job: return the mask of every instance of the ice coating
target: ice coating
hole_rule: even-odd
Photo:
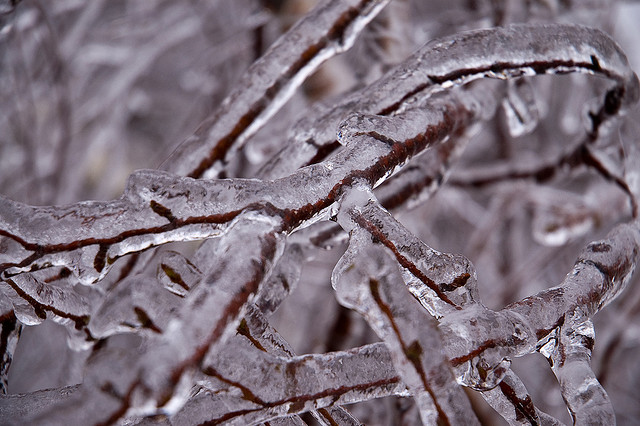
[[[284,358],[289,358],[295,355],[293,350],[288,343],[268,322],[261,312],[253,307],[248,307],[246,316],[238,329],[240,334],[251,341],[253,345],[268,353]],[[319,422],[332,424],[331,422],[346,426],[359,424],[357,420],[351,416],[347,410],[338,405],[333,406],[310,412]],[[385,391],[385,388],[380,388],[381,393]],[[368,390],[373,393],[373,388]],[[392,367],[388,366],[390,372]]]
[[[15,300],[14,305],[16,315],[20,317],[23,323],[32,325],[39,323],[48,318],[55,318],[59,320],[71,320],[79,330],[89,322],[90,310],[89,303],[81,296],[69,288],[64,288],[51,285],[39,281],[30,274],[23,274],[2,282],[3,290],[11,300]]]
[[[595,336],[593,325],[590,320],[581,321],[581,313],[576,312],[575,315],[569,315],[564,325],[559,328],[555,337],[549,341],[553,349],[546,348],[545,354],[559,383],[572,418],[575,424],[591,423],[600,424],[615,424],[615,416],[611,402],[606,392],[600,384],[591,367],[591,354]]]
[[[244,412],[239,411],[233,423],[254,423],[284,414],[297,412],[301,407],[308,404],[315,408],[322,408],[328,405],[328,401],[323,401],[323,395],[327,390],[341,388],[333,397],[337,403],[357,402],[365,388],[372,392],[388,393],[400,391],[399,380],[392,366],[389,353],[383,344],[374,344],[361,347],[356,350],[318,355],[309,355],[284,358],[276,357],[249,345],[248,341],[222,347],[215,355],[215,365],[208,365],[206,359],[203,371],[208,375],[240,388],[244,399],[255,407]],[[242,378],[249,372],[246,368],[250,370],[255,379],[249,383],[243,383]],[[213,411],[207,415],[215,422],[216,417]],[[241,369],[236,363],[241,356]],[[376,372],[366,372],[370,368],[374,368]],[[254,369],[256,365],[260,365],[259,370]],[[329,370],[333,374],[326,374]]]
[[[510,358],[529,352],[547,338],[548,334],[566,320],[562,317],[555,319],[552,314],[554,306],[577,307],[582,319],[592,316],[610,300],[609,294],[615,294],[623,289],[635,262],[639,243],[637,226],[624,225],[612,231],[606,240],[590,244],[578,260],[575,270],[560,287],[552,289],[496,312],[487,309],[468,296],[461,299],[449,299],[445,293],[436,291],[436,286],[425,292],[413,292],[427,309],[438,318],[438,327],[444,336],[443,349],[455,371],[459,382],[478,390],[490,391],[486,400],[499,408],[511,385],[501,384],[505,377],[513,376],[509,369]],[[384,213],[371,198],[347,195],[344,208],[352,211],[350,220],[338,220],[347,230],[351,230],[351,244],[366,244],[372,240],[387,247],[397,259],[402,255],[392,242],[393,232],[403,236],[409,234],[398,224],[389,228],[380,214]],[[587,355],[576,355],[580,360],[575,368],[583,370],[584,386],[601,389],[592,395],[602,395],[602,402],[589,398],[594,407],[603,407],[600,415],[604,419],[611,415],[610,406],[588,363]],[[364,286],[348,289],[336,288],[343,303],[356,308],[366,316],[371,315],[371,298]],[[334,273],[334,285],[339,286],[343,275],[355,274],[356,264],[366,263],[363,257],[357,261],[351,258],[364,249],[354,249],[354,254],[348,251]],[[406,258],[397,262],[417,278],[424,275],[416,265]],[[586,280],[591,283],[591,289],[586,292],[591,299],[584,305],[579,305],[574,297],[584,297],[585,284],[577,284]],[[475,271],[465,258],[454,261],[449,260],[448,265],[466,265],[468,277],[475,276]],[[446,278],[447,272],[438,270],[438,262],[430,258],[430,272]],[[561,371],[558,375],[563,392],[574,392],[576,383],[564,386]],[[536,418],[540,415],[532,405],[525,417]],[[468,286],[472,296],[474,285],[467,279],[460,287]],[[437,309],[438,298],[444,307],[450,305],[457,309]],[[367,282],[364,274],[350,281]],[[539,316],[534,313],[543,306],[546,313]],[[387,278],[392,272],[386,271],[376,273]],[[402,239],[404,247],[411,247],[410,240]],[[590,327],[578,324],[576,328],[589,331]],[[573,325],[567,324],[568,333],[573,335]],[[603,274],[601,285],[595,275]],[[434,255],[427,254],[420,257],[426,260]],[[511,381],[518,386],[518,378],[512,377]],[[412,289],[410,279],[405,278],[408,287]],[[577,396],[568,395],[564,398],[577,399]],[[500,385],[500,392],[492,390]],[[367,258],[376,258],[370,253]],[[370,223],[378,224],[375,229]],[[440,288],[448,287],[445,282]],[[576,292],[578,285],[582,291]],[[536,305],[544,299],[544,304]],[[428,282],[437,282],[430,278]]]
[[[389,346],[395,367],[415,397],[420,408],[421,418],[425,424],[432,424],[437,422],[454,423],[466,422],[472,424],[475,420],[469,403],[465,403],[466,398],[458,393],[461,389],[455,385],[454,377],[445,360],[440,345],[440,337],[434,322],[424,311],[414,308],[419,305],[413,300],[411,305],[409,293],[403,288],[404,284],[395,264],[389,261],[390,257],[381,250],[377,253],[367,249],[365,236],[354,232],[351,236],[354,252],[360,252],[361,256],[348,251],[336,267],[332,280],[340,302],[364,315],[375,331]],[[430,348],[430,355],[425,356],[424,352],[426,347]]]
[[[256,348],[269,354],[275,355],[280,358],[272,360],[281,363],[285,361],[293,365],[297,362],[291,359],[294,353],[288,342],[274,329],[270,326],[261,312],[255,307],[249,307],[245,317],[238,328],[238,334],[247,339]],[[327,362],[337,361],[341,364],[346,359],[349,363],[351,358],[355,358],[353,363],[366,362],[363,357],[372,357],[381,361],[380,366],[383,375],[387,374],[387,378],[382,380],[388,385],[365,387],[367,393],[379,392],[380,396],[402,389],[392,384],[398,382],[391,363],[382,361],[388,359],[384,346],[380,345],[372,349],[348,354],[337,353],[325,358]],[[339,406],[335,405],[310,412],[322,423],[346,425],[358,424],[356,420],[344,409]],[[221,372],[215,370],[216,360],[219,356],[218,352],[212,351],[204,362],[210,366],[208,371],[220,377]],[[187,404],[176,416],[176,418],[192,418],[191,407]],[[255,413],[249,415],[256,416],[272,417],[273,413],[270,409],[263,409],[261,413]],[[282,386],[278,381],[283,378],[270,377],[261,383],[275,384],[275,386]],[[243,395],[254,399],[253,393],[244,388]],[[237,422],[247,421],[239,411]],[[226,350],[231,357],[235,356],[234,349]],[[216,417],[213,413],[207,412],[205,418]],[[255,382],[245,384],[247,386],[254,386]],[[282,404],[286,406],[289,401],[283,401]],[[206,407],[206,402],[202,400],[202,405]],[[358,380],[356,377],[350,380]],[[289,406],[290,412],[293,406]],[[288,388],[296,385],[292,384]]]
[[[271,117],[293,94],[296,88],[324,61],[334,55],[350,48],[359,32],[373,19],[388,2],[388,0],[350,0],[346,1],[326,0],[316,7],[316,12],[300,22],[272,46],[268,52],[249,69],[238,86],[223,102],[216,115],[201,124],[197,132],[182,144],[166,163],[171,172],[200,178],[216,161],[224,161],[231,147],[237,149]]]
[[[310,411],[321,424],[360,424],[358,420],[338,405],[401,396],[415,418],[406,423],[470,423],[477,417],[462,386],[480,394],[510,424],[559,424],[542,411],[527,389],[531,377],[519,377],[509,368],[513,359],[537,351],[548,357],[574,419],[613,420],[611,403],[591,364],[592,317],[626,288],[636,264],[639,239],[637,221],[617,227],[603,240],[588,245],[561,285],[537,293],[519,282],[535,281],[536,251],[523,264],[524,272],[495,268],[529,293],[506,294],[502,300],[517,301],[490,309],[482,304],[479,287],[493,285],[492,278],[478,281],[474,265],[464,256],[434,249],[436,235],[415,235],[416,224],[404,216],[407,206],[421,208],[453,172],[454,191],[447,184],[419,221],[427,222],[472,187],[485,188],[520,179],[547,182],[550,177],[587,166],[596,177],[632,196],[636,187],[632,162],[621,172],[603,156],[620,115],[638,99],[637,79],[617,45],[602,32],[575,25],[519,25],[462,33],[432,42],[377,81],[331,102],[304,111],[305,119],[294,126],[289,144],[252,178],[196,179],[192,177],[236,176],[228,161],[243,162],[243,142],[269,122],[301,83],[325,58],[350,47],[355,37],[386,2],[325,2],[285,35],[249,71],[221,107],[164,166],[174,173],[144,170],[132,174],[120,199],[46,208],[0,198],[0,244],[2,379],[6,377],[21,325],[37,325],[50,318],[78,328],[75,339],[91,348],[81,386],[0,399],[0,414],[14,417],[27,410],[33,422],[123,424],[259,423],[300,424]],[[521,162],[526,168],[493,168],[491,161],[505,165],[513,147],[484,156],[476,152],[487,148],[471,136],[497,123],[491,120],[498,104],[507,105],[507,129],[529,143],[546,131],[563,143],[565,139],[536,114],[527,75],[584,72],[605,77],[604,95],[591,104],[583,139],[548,162]],[[552,244],[576,240],[608,220],[625,221],[626,208],[601,214],[597,205],[558,188],[557,200],[526,185],[509,187],[501,196],[524,200],[532,215],[533,238]],[[339,301],[361,314],[383,342],[342,338],[367,325],[353,313],[327,302],[328,279],[309,266],[317,259],[329,271],[336,262],[316,246],[339,248],[349,238],[349,247],[332,275]],[[294,299],[311,318],[307,344],[298,356],[273,326],[288,308],[284,299]],[[466,231],[488,221],[475,191],[467,204],[446,214],[461,216],[459,238],[476,242]],[[491,207],[497,218],[520,225],[526,214],[511,218],[508,201]],[[490,172],[461,174],[454,164],[480,161]],[[503,236],[505,252],[516,257],[528,241],[515,246]],[[176,242],[184,244],[183,253],[152,248]],[[312,296],[300,303],[296,292],[304,285]],[[307,327],[294,316],[289,334]],[[91,288],[72,288],[77,281],[94,284]],[[55,272],[66,280],[40,278]],[[506,92],[502,83],[482,78],[508,79]],[[195,33],[186,22],[184,38]],[[386,30],[394,23],[377,21]],[[281,132],[261,137],[280,139]],[[334,324],[325,322],[336,311]],[[594,188],[588,176],[582,184]]]
[[[535,406],[526,388],[518,376],[510,370],[507,371],[499,385],[489,390],[484,391],[482,395],[485,399],[509,424],[528,425],[532,424],[553,425],[561,426],[565,424],[555,418],[543,412]]]
[[[142,276],[135,276],[120,283],[116,289],[106,299],[92,318],[89,329],[93,337],[102,339],[111,335],[124,332],[132,332],[138,329],[144,329],[151,333],[161,333],[166,329],[168,320],[175,315],[181,304],[180,298],[162,288],[154,278]]]
[[[158,361],[147,366],[144,376],[145,385],[159,393],[156,397],[161,405],[166,405],[173,396],[172,393],[167,394],[166,385],[179,378],[194,364],[198,363],[198,359],[192,359],[192,352],[200,353],[199,358],[204,356],[203,349],[208,348],[213,342],[224,339],[239,320],[241,307],[254,296],[265,277],[270,275],[272,265],[282,254],[282,239],[273,235],[272,224],[268,222],[263,224],[264,232],[262,236],[255,238],[255,223],[250,219],[236,225],[234,237],[238,238],[238,233],[251,233],[253,241],[243,247],[229,245],[236,239],[222,240],[217,252],[219,263],[209,271],[204,272],[201,284],[190,294],[177,319],[169,323],[166,331],[155,344],[160,347],[151,356]],[[230,260],[241,256],[251,264],[250,268]],[[186,330],[180,324],[185,323],[196,325]],[[247,240],[248,236],[240,239]]]
[[[384,209],[372,202],[363,207],[355,215],[354,219],[361,227],[370,232],[372,237],[380,240],[382,244],[391,250],[404,270],[409,288],[412,293],[433,316],[439,318],[453,311],[460,306],[477,302],[478,297],[475,271],[469,260],[461,256],[438,252],[411,235],[401,224],[393,219]]]
[[[503,79],[549,73],[584,72],[603,75],[616,82],[625,99],[614,110],[631,105],[636,102],[640,93],[638,78],[630,69],[626,58],[617,45],[601,32],[571,25],[512,25],[501,29],[469,31],[454,37],[430,42],[405,61],[361,92],[355,93],[331,108],[324,108],[319,112],[320,118],[314,118],[313,123],[302,121],[299,126],[307,130],[299,132],[263,170],[261,176],[274,177],[289,173],[314,159],[321,147],[331,145],[335,139],[334,132],[335,126],[354,110],[370,114],[393,115],[418,99],[423,99],[445,88],[457,86],[482,77]],[[533,116],[525,119],[527,124],[521,127],[523,131],[535,125]],[[301,161],[293,166],[289,159]],[[525,115],[532,114],[530,104],[528,110]]]

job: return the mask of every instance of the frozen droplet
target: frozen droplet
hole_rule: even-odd
[[[458,378],[459,382],[476,390],[484,390],[491,389],[498,385],[505,375],[509,370],[511,363],[509,359],[504,358],[492,359],[485,356],[473,357],[473,360],[469,362],[467,371],[462,376]]]

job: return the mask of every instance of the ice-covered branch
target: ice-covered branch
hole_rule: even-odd
[[[478,103],[470,105],[468,96],[457,100],[434,100],[432,109],[442,108],[446,120],[426,130],[434,136],[427,142],[414,139],[426,129],[406,133],[409,139],[387,158],[383,154],[376,157],[371,147],[352,146],[333,160],[275,181],[262,183],[253,180],[200,182],[151,171],[140,172],[132,176],[123,196],[115,202],[90,202],[59,208],[35,208],[4,199],[0,220],[0,235],[23,248],[18,258],[15,254],[2,256],[1,270],[9,270],[10,274],[37,266],[74,264],[81,278],[90,282],[105,275],[108,265],[122,255],[171,241],[207,238],[221,234],[228,223],[243,210],[275,207],[283,215],[294,214],[285,224],[293,228],[314,216],[333,202],[340,183],[366,171],[373,182],[381,181],[383,177],[425,148],[456,134],[469,124],[463,116],[465,108],[479,119],[492,110]],[[638,99],[638,80],[615,45],[601,33],[584,28],[557,26],[541,29],[536,26],[470,32],[454,43],[435,43],[406,63],[416,69],[399,68],[395,73],[405,73],[405,79],[393,74],[394,87],[386,88],[384,78],[377,84],[392,94],[406,94],[394,103],[394,110],[415,96],[433,86],[434,82],[461,82],[487,75],[505,78],[529,72],[564,72],[582,69],[603,74],[617,82],[616,88],[609,91],[600,115],[613,114]],[[457,68],[454,59],[459,53],[456,49],[487,45],[488,41],[515,43],[523,33],[535,40],[541,39],[540,45],[530,46],[523,57],[506,58],[497,69],[486,64],[505,47],[478,57],[469,58],[464,69]],[[300,183],[307,174],[324,183],[304,199],[288,202],[281,188],[288,187],[285,193],[309,194]],[[378,124],[357,123],[345,121],[342,143],[348,145],[348,127],[364,125],[374,138],[382,130],[373,128]],[[549,39],[566,35],[567,45],[550,44]],[[420,66],[424,62],[442,64],[432,71]],[[418,114],[414,109],[403,120],[407,122]],[[356,151],[363,158],[359,162],[352,158]],[[583,41],[575,47],[577,36],[592,42]],[[447,106],[447,102],[458,102],[459,107]],[[403,114],[393,123],[397,127]],[[378,93],[374,86],[369,95]],[[264,193],[273,194],[265,200]]]
[[[591,343],[585,338],[577,339],[576,329],[589,330],[589,318],[609,302],[624,288],[635,268],[640,247],[640,236],[637,223],[617,227],[602,241],[591,243],[580,256],[573,270],[562,285],[525,299],[496,312],[487,309],[478,303],[474,269],[465,258],[435,252],[414,237],[372,201],[367,201],[366,193],[360,200],[354,194],[343,201],[345,211],[341,225],[351,232],[351,244],[365,244],[370,240],[385,247],[403,268],[407,285],[425,308],[439,319],[438,326],[444,337],[443,348],[461,383],[480,390],[490,390],[498,385],[501,392],[493,391],[487,395],[488,401],[500,405],[499,398],[517,394],[509,386],[517,386],[518,379],[509,372],[510,359],[529,353],[538,348],[550,358],[568,405],[574,416],[597,416],[603,420],[611,416],[611,405],[589,366]],[[359,264],[366,264],[376,258],[372,253],[356,259],[365,248],[354,249],[346,254],[334,279],[341,301],[365,314],[375,330],[388,312],[372,314],[372,299],[381,306],[379,290],[366,290],[366,281],[377,283],[383,276],[386,283],[394,274],[387,265],[383,272],[356,273]],[[518,397],[512,400],[515,409],[531,419],[538,418],[537,409],[521,404],[526,398]],[[567,383],[568,377],[578,381],[577,373],[563,368],[567,357],[575,361],[569,367],[581,370],[579,382]],[[340,283],[343,278],[347,282],[359,282],[362,288],[346,288]],[[513,385],[501,384],[505,377],[512,377]],[[558,336],[567,336],[568,343],[561,343]],[[403,330],[412,328],[395,326],[390,330]],[[586,386],[579,397],[573,393]],[[378,331],[387,336],[391,331]],[[346,276],[354,274],[354,278],[347,280]],[[588,391],[590,386],[598,391]]]
[[[333,282],[341,303],[360,312],[367,320],[371,326],[390,348],[394,365],[416,399],[420,409],[422,419],[425,424],[446,424],[475,423],[475,418],[467,399],[456,382],[444,355],[438,330],[434,320],[426,313],[407,291],[397,266],[390,255],[379,249],[375,251],[367,244],[368,236],[365,231],[351,231],[350,248],[337,266],[334,273]]]
[[[290,231],[317,217],[332,205],[343,186],[357,178],[363,178],[373,183],[382,181],[413,156],[463,130],[483,115],[483,104],[472,96],[462,96],[453,92],[434,100],[431,111],[424,113],[413,109],[405,120],[420,116],[424,121],[407,129],[398,129],[399,143],[377,138],[378,133],[367,122],[345,121],[343,137],[348,148],[332,159],[299,171],[290,176],[273,181],[238,179],[211,181],[182,178],[156,171],[141,171],[132,175],[124,195],[114,202],[88,202],[61,208],[31,207],[5,199],[0,214],[0,236],[23,249],[3,254],[1,267],[4,274],[12,275],[19,272],[55,265],[71,266],[83,280],[90,282],[104,276],[115,259],[129,253],[172,241],[185,241],[222,235],[242,212],[260,211],[281,217],[283,231]],[[368,126],[372,143],[363,146],[348,140],[360,134],[351,135],[352,129]],[[307,175],[313,177],[312,183],[306,180]]]
[[[514,25],[508,27],[466,32],[453,37],[430,42],[405,61],[370,86],[351,95],[339,103],[330,107],[321,107],[311,119],[306,118],[298,123],[293,137],[283,149],[262,171],[261,176],[279,176],[289,173],[306,164],[314,163],[326,157],[337,147],[334,131],[337,124],[350,112],[357,111],[363,114],[395,115],[412,103],[426,99],[434,93],[484,77],[503,79],[549,73],[583,72],[600,75],[615,81],[616,85],[608,92],[605,106],[592,115],[593,125],[590,130],[593,134],[606,118],[635,103],[639,95],[638,80],[618,46],[602,32],[583,27],[556,25]]]
[[[606,392],[599,382],[591,366],[591,352],[594,344],[595,334],[591,320],[586,320],[580,323],[575,323],[574,316],[580,317],[581,313],[566,315],[566,323],[557,329],[555,337],[539,350],[546,356],[560,385],[563,397],[571,414],[574,424],[615,424],[615,416],[612,405]]]
[[[348,404],[368,398],[376,394],[380,396],[403,392],[405,388],[395,372],[385,345],[379,343],[343,352],[302,356],[285,359],[273,357],[265,352],[252,347],[240,345],[224,346],[211,357],[212,364],[203,366],[204,373],[241,390],[244,405],[230,413],[225,411],[220,412],[220,416],[239,424],[255,423],[284,415],[326,407],[335,404]],[[210,422],[220,421],[214,408],[222,397],[210,395],[199,398],[200,409]],[[187,415],[191,409],[187,404],[184,409]],[[205,408],[209,399],[210,409]],[[332,372],[329,376],[326,371]]]
[[[428,42],[441,28],[427,27],[408,38],[413,2],[400,0],[379,15],[389,0],[323,1],[290,30],[285,3],[239,0],[226,18],[251,4],[245,44],[258,60],[243,73],[244,66],[212,67],[185,62],[191,73],[167,76],[221,104],[215,112],[195,106],[184,120],[185,128],[208,117],[157,170],[113,172],[112,181],[127,185],[119,199],[37,207],[9,199],[27,191],[20,188],[0,200],[0,393],[13,392],[9,369],[21,330],[46,330],[48,318],[66,327],[71,347],[89,350],[64,359],[66,347],[52,351],[64,366],[45,384],[54,390],[0,396],[0,417],[15,425],[20,415],[28,422],[63,424],[303,424],[310,412],[321,424],[355,425],[364,411],[341,406],[379,398],[393,417],[414,416],[407,424],[447,424],[488,423],[479,395],[510,424],[561,424],[540,393],[542,375],[523,374],[514,360],[539,351],[548,359],[573,422],[615,421],[611,401],[591,364],[594,315],[630,285],[640,249],[640,227],[637,217],[637,124],[622,118],[639,101],[639,81],[619,46],[602,31],[572,24],[520,24],[466,31]],[[144,132],[149,101],[138,83],[149,71],[182,55],[162,56],[188,40],[220,38],[205,23],[222,10],[195,1],[188,12],[175,3],[163,17],[165,33],[156,40],[148,35],[153,26],[140,22],[141,55],[127,68],[117,68],[133,54],[94,46],[79,62],[103,61],[116,70],[116,86],[97,91],[108,95],[79,103],[73,56],[92,20],[119,12],[105,1],[91,8],[17,10],[0,38],[10,36],[26,53],[52,49],[53,85],[66,84],[61,128],[41,134],[23,125],[57,108],[47,101],[48,86],[23,85],[18,68],[42,73],[37,61],[12,68],[17,88],[39,91],[17,99],[8,120],[0,119],[0,129],[13,128],[20,163],[34,170],[48,157],[56,164],[31,182],[53,173],[55,191],[74,179],[74,191],[25,200],[78,200],[76,189],[93,179],[72,168],[76,143],[88,122],[106,119]],[[622,219],[622,194],[599,213],[605,178],[631,197],[633,222],[617,226],[603,239],[588,245],[559,286],[543,290],[570,267],[559,262],[575,256],[570,245],[556,256],[535,246],[540,236],[578,226],[582,230],[555,241],[563,243]],[[514,13],[533,14],[536,2],[505,12],[492,3],[488,11],[459,6],[468,20],[490,15],[497,24],[516,20]],[[311,106],[313,83],[354,79],[351,90]],[[540,74],[593,74],[577,82],[590,92],[550,86],[562,78],[529,78]],[[211,98],[211,78],[223,69],[240,77],[236,86]],[[382,58],[395,42],[415,53],[393,68]],[[234,55],[236,32],[224,35],[228,52],[213,61],[222,65]],[[27,346],[28,359],[14,374],[46,364]],[[47,18],[47,34],[61,37],[41,44],[40,20]],[[485,26],[476,22],[456,24],[456,30]],[[42,138],[53,138],[46,151],[36,147]],[[581,126],[566,111],[585,115]],[[428,13],[449,18],[430,3]],[[160,3],[135,9],[142,16]],[[579,175],[583,164],[598,174]],[[455,173],[454,188],[445,186],[450,173]],[[88,168],[110,168],[99,159]],[[2,148],[2,158],[13,156],[11,148]],[[576,178],[576,182],[559,182],[558,176]],[[277,40],[265,52],[263,42]],[[84,76],[79,86],[94,84]],[[554,256],[553,269],[543,264]],[[501,103],[506,116],[496,114]]]
[[[197,132],[183,143],[167,161],[166,168],[174,173],[199,178],[217,162],[224,162],[229,154],[236,150],[272,116],[291,97],[298,86],[327,59],[350,48],[358,34],[381,10],[390,0],[326,0],[275,43],[247,72],[238,84],[238,88],[225,99],[216,114],[201,124]]]

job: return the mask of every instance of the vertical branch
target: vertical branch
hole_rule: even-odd
[[[376,333],[383,339],[390,349],[394,365],[416,399],[419,406],[422,419],[425,424],[473,424],[477,421],[467,397],[458,385],[448,364],[436,322],[409,293],[398,268],[388,250],[372,242],[367,232],[354,227],[354,223],[349,217],[351,213],[347,210],[338,215],[339,224],[351,232],[349,248],[336,267],[332,276],[332,282],[340,302],[347,307],[354,309],[364,316]],[[362,202],[363,195],[357,189],[347,193],[343,207],[347,209]]]
[[[595,339],[595,331],[590,320],[580,321],[580,314],[575,315],[566,314],[564,325],[558,328],[551,339],[540,350],[550,363],[553,372],[559,382],[562,395],[572,417],[574,424],[615,424],[615,416],[611,402],[606,392],[597,379],[591,367],[591,355]]]

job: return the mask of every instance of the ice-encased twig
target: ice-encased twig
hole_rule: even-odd
[[[175,425],[200,423],[215,424],[224,419],[225,424],[251,424],[309,410],[312,406],[319,409],[340,403],[351,403],[377,397],[405,393],[405,387],[398,377],[392,365],[390,355],[384,344],[378,343],[347,351],[287,358],[273,356],[245,344],[239,345],[238,338],[234,338],[230,345],[211,358],[215,365],[203,365],[205,373],[219,378],[233,386],[239,386],[242,392],[237,393],[226,391],[212,393],[205,391],[190,399],[180,412],[170,418],[170,424]],[[47,412],[53,406],[58,405],[58,410],[39,418],[55,423],[63,420],[61,409],[73,411],[76,404],[83,403],[82,392],[94,392],[92,407],[114,407],[118,402],[116,388],[103,388],[113,393],[92,391],[84,385],[17,396],[0,398],[0,412],[11,418],[32,418]],[[99,421],[105,409],[97,411],[85,410],[75,413],[73,421],[94,422]],[[246,378],[249,373],[253,378],[246,387],[234,381],[241,376]],[[107,358],[113,361],[123,361],[127,355],[114,353]],[[328,408],[329,415],[345,413]],[[241,361],[242,368],[238,369],[237,361]],[[328,370],[335,374],[325,374]]]
[[[583,320],[580,310],[565,315],[565,323],[557,329],[547,344],[541,347],[540,351],[548,360],[559,383],[563,398],[568,408],[574,423],[578,425],[587,424],[615,424],[615,414],[610,399],[591,368],[591,354],[595,340],[595,332],[591,320]]]
[[[563,169],[574,169],[580,167],[589,167],[607,180],[618,186],[629,198],[632,216],[636,217],[638,213],[638,205],[637,196],[632,189],[629,181],[597,158],[596,151],[592,145],[603,122],[601,121],[595,125],[581,142],[575,146],[563,152],[554,159],[541,161],[536,164],[528,161],[524,167],[517,164],[505,164],[501,163],[488,165],[465,171],[458,171],[457,176],[450,182],[454,185],[466,187],[480,187],[498,184],[508,181],[527,179],[537,183],[545,183],[562,174]],[[601,111],[606,109],[606,99]]]
[[[433,108],[436,110],[421,115],[427,119],[427,123],[432,122],[437,122],[437,117],[455,104],[455,101],[452,105],[446,98],[446,96],[442,103],[436,103],[437,107]],[[406,138],[409,134],[415,137],[407,142],[411,145],[417,143],[418,147],[429,140],[423,136],[423,131],[418,129],[423,129],[425,124],[422,124],[416,129],[407,130],[399,132]],[[429,132],[430,127],[427,125],[427,134],[433,138],[432,140],[436,140],[440,137],[438,133]],[[384,141],[382,146],[377,146],[375,151],[378,151],[380,148],[387,147],[388,150],[388,142]],[[470,107],[472,110],[477,107],[472,101]],[[347,132],[343,136],[348,139],[352,137]],[[362,130],[362,126],[358,126],[357,130]],[[400,158],[402,158],[404,153],[400,152]],[[372,144],[369,144],[369,147],[376,147]],[[376,181],[370,177],[367,178],[372,181]],[[449,125],[456,125],[453,123],[446,123]],[[367,179],[366,174],[363,174],[364,178]],[[365,134],[364,137],[372,137]],[[358,133],[354,136],[358,137]],[[416,135],[417,135],[418,140],[416,140]],[[466,112],[463,117],[467,114]]]
[[[377,203],[371,201],[352,213],[354,222],[393,253],[397,261],[404,270],[405,280],[409,289],[412,293],[433,316],[439,318],[458,309],[467,304],[472,304],[478,302],[478,294],[475,270],[470,261],[463,256],[439,252],[431,248],[414,236]]]
[[[88,301],[78,294],[71,288],[63,288],[39,281],[31,274],[25,273],[0,282],[0,293],[11,300],[25,301],[23,310],[14,302],[16,314],[24,325],[33,325],[38,324],[48,318],[52,318],[61,321],[67,320],[74,323],[76,329],[80,329],[87,325],[90,315],[90,307]]]
[[[289,343],[272,327],[268,323],[263,315],[257,307],[250,306],[247,310],[245,317],[237,331],[252,342],[254,346],[269,353],[286,358],[290,358],[295,355]],[[334,405],[323,409],[311,411],[311,414],[323,425],[355,426],[360,424],[348,411],[340,406]],[[258,299],[260,298],[260,294],[258,294]]]
[[[390,349],[395,367],[417,401],[423,422],[427,424],[473,424],[477,421],[466,396],[456,382],[445,357],[436,323],[408,292],[397,265],[388,250],[374,245],[366,231],[351,229],[350,247],[337,265],[332,278],[333,285],[342,304],[361,313]],[[349,223],[341,222],[343,226],[350,227]]]
[[[119,351],[100,352],[99,365],[85,376],[85,386],[71,408],[54,410],[44,416],[54,415],[59,422],[79,416],[85,416],[89,407],[110,401],[100,413],[103,421],[114,421],[129,411],[154,412],[158,410],[169,413],[177,411],[188,397],[191,373],[198,368],[209,348],[234,332],[242,315],[244,306],[254,297],[260,286],[270,274],[274,262],[282,255],[284,241],[273,229],[279,222],[248,214],[235,223],[230,233],[221,239],[214,254],[216,261],[204,274],[201,282],[181,304],[178,314],[173,317],[162,334],[153,334],[145,345],[144,350],[127,354],[127,364],[132,366],[135,373],[129,371],[105,369],[105,365],[119,365],[122,355]]]
[[[610,92],[607,109],[594,115],[600,124],[607,117],[635,103],[639,95],[638,81],[621,49],[605,34],[598,30],[574,25],[535,25],[526,24],[465,32],[428,43],[408,59],[371,85],[347,97],[337,105],[322,107],[308,118],[303,119],[295,126],[292,138],[277,156],[268,163],[259,174],[263,177],[276,177],[291,173],[301,166],[321,160],[336,148],[334,129],[349,113],[356,111],[363,114],[394,115],[412,103],[427,98],[436,92],[484,77],[503,79],[549,73],[583,72],[602,75],[614,81],[616,85]]]
[[[347,404],[371,398],[391,395],[403,392],[405,388],[393,367],[390,355],[384,344],[378,343],[340,352],[289,357],[277,357],[255,347],[247,340],[234,339],[211,354],[205,360],[202,367],[204,373],[236,388],[240,392],[223,394],[208,395],[210,408],[206,410],[207,396],[200,397],[200,412],[195,416],[214,424],[223,419],[231,424],[252,424],[288,414],[299,413],[336,404]],[[218,405],[225,398],[235,399],[241,406],[232,411],[219,411]],[[187,403],[177,417],[194,418]]]
[[[414,158],[396,174],[384,182],[373,191],[383,207],[392,212],[408,209],[423,203],[433,195],[443,183],[451,165],[463,151],[468,138],[464,136],[457,136],[448,139],[424,153]],[[347,238],[338,224],[323,223],[322,227],[318,225],[304,236],[305,240],[317,247],[331,247]]]
[[[267,317],[273,314],[290,293],[295,289],[299,280],[303,263],[303,252],[299,245],[295,244],[289,244],[285,247],[283,256],[280,258],[267,282],[256,295],[254,303],[257,310]]]
[[[379,134],[372,125],[384,118],[371,116],[358,125],[356,116],[344,122],[342,132],[346,149],[331,159],[275,181],[262,181],[254,179],[200,180],[178,177],[167,173],[147,170],[133,173],[122,198],[111,202],[86,202],[59,208],[51,207],[33,207],[1,198],[4,208],[0,210],[0,237],[23,247],[23,251],[2,252],[0,272],[5,275],[12,275],[23,271],[55,265],[69,266],[86,283],[102,278],[118,257],[167,242],[209,238],[224,234],[243,211],[261,211],[282,218],[282,230],[290,232],[314,219],[319,219],[336,200],[343,187],[357,178],[366,179],[373,184],[382,182],[414,156],[456,134],[462,133],[473,123],[484,117],[486,93],[480,88],[460,93],[452,91],[434,99],[428,110],[411,110],[403,117],[390,122],[398,141],[379,138]],[[410,123],[410,118],[420,118],[420,123]],[[364,137],[369,141],[366,145],[357,143]],[[369,132],[361,132],[369,121]],[[400,123],[406,124],[408,128],[399,128]]]
[[[237,149],[286,103],[300,84],[327,59],[350,48],[361,30],[376,16],[389,0],[326,0],[284,35],[255,63],[251,66],[238,83],[238,88],[225,99],[215,115],[207,119],[191,137],[181,144],[165,163],[167,169],[173,173],[199,178],[218,161],[224,161],[229,153]]]

